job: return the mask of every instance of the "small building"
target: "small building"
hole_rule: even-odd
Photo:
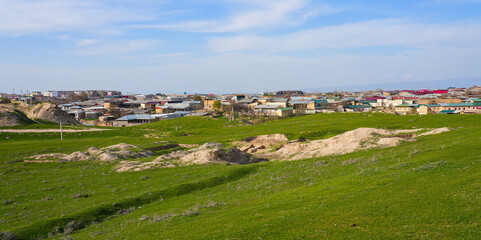
[[[77,120],[85,119],[85,111],[81,110],[75,110],[67,112],[69,115],[73,117]]]
[[[294,109],[294,114],[299,115],[306,115],[315,114],[318,112],[314,109]]]
[[[478,113],[481,109],[481,103],[441,103],[440,105],[442,106],[442,110],[453,110],[458,111],[462,113]]]
[[[170,105],[156,106],[156,114],[175,113],[173,112],[182,111],[188,111],[190,110],[190,106],[189,105],[181,104],[168,104]]]
[[[315,107],[316,105],[314,101],[291,101],[290,104],[294,109],[309,109],[313,110],[317,109]]]
[[[215,101],[220,101],[216,99],[204,99],[204,110],[208,111],[212,111],[214,110],[213,106],[214,106]]]
[[[115,120],[115,117],[111,115],[103,115],[105,116],[100,116],[99,119],[100,122],[110,122]]]
[[[397,114],[404,115],[412,114],[417,113],[417,105],[411,104],[403,104],[395,106],[395,111]]]
[[[84,114],[84,118],[87,119],[97,119],[99,115],[99,112],[91,111],[85,111]]]
[[[420,99],[418,102],[419,104],[432,105],[442,103],[448,103],[446,104],[453,103],[462,103],[462,99],[456,98],[447,99],[439,98],[428,98],[424,99]]]
[[[438,113],[440,114],[458,114],[461,112],[457,110],[443,110]]]
[[[418,114],[423,115],[431,114],[435,114],[439,112],[441,108],[441,105],[435,104],[425,105],[427,104],[421,104],[417,106],[417,110]]]
[[[280,108],[276,110],[276,115],[280,117],[285,117],[292,116],[294,113],[294,109],[292,108]]]
[[[114,126],[120,126],[118,127],[126,126],[130,126],[142,124],[147,123],[151,123],[159,120],[154,117],[155,116],[149,115],[127,115],[120,118],[116,119],[113,125]]]
[[[345,107],[345,111],[348,112],[366,112],[371,111],[373,107],[370,105],[348,105]]]
[[[259,105],[254,107],[254,112],[259,115],[274,116],[275,116],[278,114],[276,113],[277,109],[283,108],[280,106],[282,105]]]
[[[148,102],[143,102],[140,104],[140,108],[143,109],[155,109],[156,105],[160,103],[162,101],[146,101]]]

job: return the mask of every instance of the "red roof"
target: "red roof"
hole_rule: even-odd
[[[410,100],[416,100],[419,98],[417,97],[392,97],[393,100],[399,99]]]

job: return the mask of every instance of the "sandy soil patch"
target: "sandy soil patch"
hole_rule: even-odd
[[[295,160],[333,155],[340,155],[373,148],[384,148],[397,146],[403,141],[414,141],[416,137],[415,133],[425,129],[396,130],[392,131],[383,129],[369,128],[360,128],[343,133],[328,139],[318,140],[306,143],[288,143],[283,145],[277,150],[271,153],[267,153],[262,156],[270,159],[283,160]],[[446,131],[445,129],[435,129],[427,133],[432,134],[437,134]],[[428,134],[420,134],[424,136]]]
[[[420,134],[420,136],[424,136],[429,135],[439,134],[445,132],[452,131],[449,128],[445,127],[444,128],[440,128],[436,129]]]
[[[33,162],[56,161],[75,161],[96,160],[106,162],[108,162],[120,159],[149,157],[152,156],[152,152],[148,151],[132,151],[128,150],[138,148],[138,146],[122,143],[118,144],[107,147],[100,149],[94,147],[90,147],[86,152],[77,151],[70,154],[53,153],[36,155],[28,157],[24,162]]]
[[[6,117],[0,119],[0,126],[13,126],[20,125],[22,121],[19,121],[19,116],[11,113],[18,111],[23,113],[27,117],[32,120],[39,119],[51,122],[76,125],[80,123],[66,112],[61,110],[54,105],[50,103],[42,103],[31,106],[24,103],[19,102],[15,102],[15,104],[0,104],[0,115],[5,115]]]

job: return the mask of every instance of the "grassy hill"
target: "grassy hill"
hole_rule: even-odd
[[[98,132],[64,133],[64,141],[59,141],[59,133],[0,133],[0,228],[5,236],[15,236],[22,239],[49,237],[61,239],[67,234],[76,239],[296,239],[342,238],[385,239],[413,238],[442,239],[475,239],[481,236],[481,153],[481,115],[450,115],[400,116],[384,114],[345,114],[324,114],[283,119],[252,126],[220,119],[193,117],[181,118],[128,128],[119,128]],[[228,144],[249,136],[276,133],[286,134],[291,141],[303,136],[311,140],[327,138],[360,127],[399,129],[449,127],[455,130],[437,135],[419,137],[416,142],[405,142],[397,147],[364,151],[349,154],[288,162],[271,162],[248,165],[234,165],[214,164],[118,173],[113,170],[118,162],[102,163],[94,161],[72,162],[26,163],[19,161],[30,155],[42,153],[70,153],[74,151],[84,151],[91,146],[103,147],[122,142],[145,147],[157,146],[166,140],[181,143],[202,143],[213,141]],[[21,128],[37,128],[36,124]]]

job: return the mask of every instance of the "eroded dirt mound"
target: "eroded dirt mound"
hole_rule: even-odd
[[[135,158],[140,158],[152,156],[152,152],[148,151],[131,151],[126,149],[131,149],[138,148],[137,146],[123,143],[118,144],[107,147],[100,149],[94,147],[90,147],[86,152],[77,151],[70,154],[53,153],[47,154],[35,155],[28,158],[24,162],[32,162],[36,161],[40,162],[53,161],[81,161],[90,160],[107,161],[107,162],[116,160],[120,159]]]
[[[34,122],[30,120],[40,119],[46,121],[58,123],[62,122],[64,124],[80,124],[75,119],[64,111],[61,110],[54,105],[49,103],[43,103],[32,106],[20,102],[16,102],[11,104],[0,104],[0,126],[14,126]]]
[[[224,146],[223,144],[214,142],[208,142],[204,144],[198,148],[196,149],[201,150],[215,148],[223,148]]]
[[[78,152],[75,152],[66,156],[64,159],[68,161],[81,161],[88,160],[90,157],[88,153],[83,153],[85,152],[76,151]]]
[[[449,128],[445,127],[443,128],[433,129],[433,130],[420,134],[420,136],[424,136],[429,135],[439,134],[445,132],[452,131]]]
[[[115,170],[118,172],[131,171],[138,171],[155,168],[161,168],[181,166],[192,165],[216,163],[243,164],[257,163],[259,162],[268,161],[268,159],[255,157],[249,154],[243,152],[236,148],[222,149],[223,145],[219,143],[209,142],[199,147],[184,151],[183,150],[172,152],[172,153],[160,156],[151,162],[142,163],[135,161],[122,161]]]
[[[424,129],[398,130],[390,131],[390,130],[370,128],[360,128],[343,133],[328,139],[318,140],[307,143],[296,142],[284,144],[275,152],[263,154],[270,159],[285,160],[294,160],[325,156],[330,155],[340,155],[378,147],[384,148],[397,146],[402,141],[414,141],[416,137],[415,133]],[[443,132],[444,130],[436,129],[430,132],[433,134]]]
[[[139,148],[137,146],[129,144],[124,143],[120,143],[118,144],[102,148],[101,150],[127,150],[135,148]]]
[[[100,149],[99,151],[93,154],[91,154],[92,158],[92,159],[107,162],[114,161],[119,159],[136,158],[141,158],[148,157],[152,156],[152,152],[148,151],[140,151],[118,150],[119,151],[113,150],[108,150]],[[119,149],[121,148],[117,148],[113,147],[108,149]],[[135,146],[136,149],[138,147],[136,146]]]
[[[218,163],[245,164],[255,163],[259,162],[268,161],[268,159],[264,158],[259,158],[255,157],[250,154],[243,152],[237,148],[222,149],[223,145],[218,143],[210,142],[205,144],[200,147],[192,149],[185,151],[178,151],[158,157],[153,162],[162,162],[171,161],[180,166],[187,165],[201,164]]]
[[[197,144],[178,144],[180,147],[189,148],[199,147],[199,145]]]
[[[245,138],[243,141],[255,146],[263,145],[267,147],[268,146],[274,144],[280,143],[288,141],[287,137],[283,134],[271,134],[269,135],[263,135]]]
[[[214,148],[215,149],[200,150],[189,154],[181,158],[182,164],[187,165],[196,164],[219,163],[227,163],[242,164],[246,164],[250,163],[250,155],[243,152],[236,148],[231,148],[226,150],[222,149]]]
[[[243,152],[252,154],[255,153],[257,154],[266,152],[272,148],[277,147],[281,144],[287,142],[288,140],[286,136],[282,134],[272,134],[268,135],[263,135],[248,137],[239,142],[232,143],[240,148],[239,149]]]
[[[179,159],[189,154],[189,152],[181,150],[166,154],[154,159],[159,161],[162,160]]]
[[[21,119],[23,118],[17,114],[19,113],[14,112],[4,111],[0,111],[0,126],[16,126],[24,124],[25,121]]]
[[[28,159],[33,160],[56,160],[65,158],[67,155],[68,154],[55,153],[51,153],[49,154],[45,154],[35,155],[28,157]]]
[[[7,104],[0,104],[0,126],[14,126],[21,125],[26,123],[26,121],[30,121],[23,113],[27,108],[28,110],[28,105],[21,103],[9,103]]]
[[[41,103],[43,104],[38,104],[26,111],[27,116],[31,119],[39,119],[51,122],[67,124],[79,124],[79,122],[74,119],[74,118],[64,111],[51,104],[47,103]]]
[[[175,167],[177,166],[172,163],[166,162],[149,162],[143,163],[136,161],[121,161],[119,165],[115,168],[115,171],[119,172],[134,171],[139,171],[156,168],[168,168]]]
[[[82,152],[73,152],[75,153],[67,154],[55,153],[45,154],[35,155],[30,157],[26,160],[23,161],[27,162],[40,162],[61,161],[81,161],[89,159],[91,157],[87,154]],[[34,161],[36,160],[42,160],[40,161]]]

